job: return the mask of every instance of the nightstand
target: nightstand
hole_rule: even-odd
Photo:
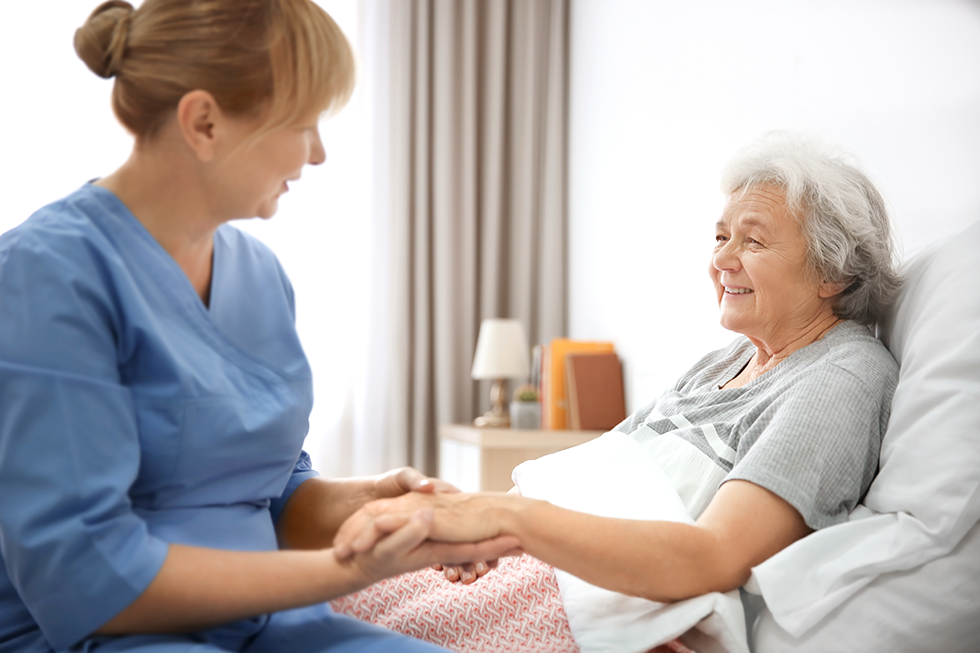
[[[511,471],[520,463],[584,443],[602,434],[602,431],[534,430],[503,428],[479,428],[468,425],[441,425],[438,430],[439,442],[439,476],[465,492],[484,491],[506,491],[512,488]]]

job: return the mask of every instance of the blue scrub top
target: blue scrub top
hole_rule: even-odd
[[[302,447],[312,403],[311,373],[294,327],[295,310],[291,285],[274,255],[263,244],[230,226],[222,226],[215,235],[210,308],[204,306],[185,274],[113,193],[91,184],[42,209],[21,225],[0,237],[0,556],[0,651],[69,648],[111,618],[142,593],[161,567],[170,542],[234,550],[276,550],[274,522],[293,489],[315,474]],[[236,624],[236,630],[262,627],[265,617]]]

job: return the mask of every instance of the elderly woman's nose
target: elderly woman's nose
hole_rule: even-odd
[[[718,270],[731,270],[740,268],[740,262],[736,251],[730,240],[724,243],[719,247],[715,251],[712,258],[712,264]]]

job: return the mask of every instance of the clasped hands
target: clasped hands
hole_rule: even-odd
[[[412,468],[404,468],[392,476],[401,494],[388,498],[378,499],[365,504],[344,522],[334,540],[334,555],[341,562],[368,555],[386,557],[405,555],[416,559],[417,553],[434,556],[440,562],[432,565],[433,569],[442,570],[450,581],[473,582],[496,566],[497,557],[521,554],[517,537],[502,534],[498,521],[490,515],[497,497],[491,494],[479,495],[464,494],[447,482],[424,476]]]

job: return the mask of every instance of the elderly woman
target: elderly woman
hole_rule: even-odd
[[[702,358],[667,391],[615,428],[653,446],[659,461],[696,523],[619,520],[575,512],[515,494],[412,495],[369,503],[343,526],[335,544],[339,556],[367,550],[424,505],[435,507],[434,539],[472,542],[505,534],[518,537],[522,551],[593,584],[627,594],[665,602],[736,588],[748,581],[750,569],[814,530],[843,522],[872,481],[897,379],[897,364],[869,329],[887,308],[900,282],[893,266],[893,239],[883,200],[868,178],[838,155],[828,153],[819,144],[787,134],[774,134],[741,152],[728,167],[722,182],[728,200],[715,226],[715,242],[709,266],[723,326],[741,335],[733,343]],[[464,568],[467,581],[476,577]]]

